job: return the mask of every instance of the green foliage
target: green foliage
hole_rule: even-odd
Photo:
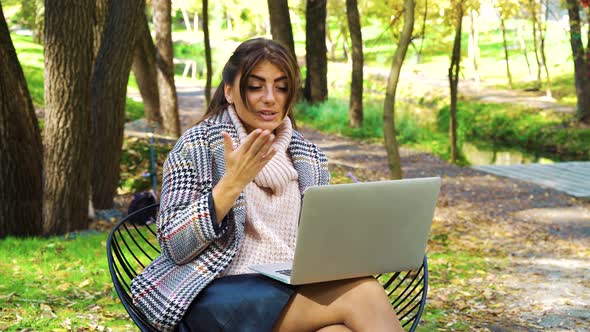
[[[512,104],[484,104],[472,101],[460,101],[457,112],[459,133],[460,139],[471,138],[483,140],[500,146],[515,147],[520,149],[558,155],[558,159],[575,160],[590,159],[590,149],[587,148],[590,141],[590,129],[578,127],[575,123],[572,115],[557,114],[524,107]],[[449,107],[445,106],[440,111],[438,117],[438,125],[441,132],[448,128]]]
[[[342,99],[330,98],[326,102],[313,105],[303,102],[298,105],[296,114],[296,118],[299,124],[310,126],[320,130],[344,135],[359,139],[364,139],[379,138],[383,136],[381,115],[375,107],[368,106],[365,110],[365,128],[349,128],[348,123],[348,102]]]
[[[121,178],[119,188],[119,193],[130,193],[147,190],[151,189],[152,183],[151,177],[144,174],[151,172],[150,149],[148,139],[126,138],[123,143],[121,161]],[[170,143],[162,143],[157,140],[154,145],[156,160],[156,164],[158,179],[159,183],[162,175],[162,166],[168,154],[172,147]]]

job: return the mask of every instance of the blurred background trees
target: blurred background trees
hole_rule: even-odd
[[[590,52],[582,37],[590,34],[588,0],[417,0],[413,1],[393,0],[223,0],[212,2],[205,0],[135,0],[122,3],[111,0],[85,0],[74,5],[64,0],[3,0],[1,5],[4,13],[0,49],[5,60],[0,68],[2,179],[0,191],[2,201],[0,237],[9,234],[42,234],[40,225],[44,225],[46,234],[59,234],[88,227],[88,200],[98,208],[110,208],[122,185],[120,167],[123,142],[123,123],[143,117],[174,138],[180,135],[176,83],[192,68],[195,84],[205,86],[207,101],[220,80],[221,68],[237,44],[245,39],[259,36],[276,39],[291,50],[302,68],[303,90],[298,122],[361,138],[379,139],[386,145],[392,178],[402,177],[398,143],[427,147],[447,159],[461,163],[461,146],[469,135],[501,143],[534,147],[539,137],[550,141],[541,147],[563,154],[585,156],[586,151],[564,135],[548,135],[558,128],[570,128],[579,142],[585,142],[586,129],[590,122]],[[534,125],[532,130],[510,127],[512,121],[483,119],[466,122],[473,114],[462,97],[460,81],[539,94],[576,109],[574,117]],[[430,87],[442,82],[450,87],[444,96],[432,96]],[[138,90],[142,102],[128,99],[128,87]],[[37,123],[33,111],[43,115]],[[22,226],[20,220],[27,220],[28,227]],[[44,190],[38,189],[43,178]]]

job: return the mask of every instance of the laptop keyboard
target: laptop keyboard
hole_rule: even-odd
[[[291,276],[291,270],[289,269],[285,270],[277,270],[276,272],[287,276]]]

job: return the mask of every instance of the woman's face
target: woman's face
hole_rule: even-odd
[[[286,114],[285,106],[289,91],[288,80],[287,75],[274,65],[268,61],[263,61],[256,66],[251,72],[247,81],[246,96],[250,109],[243,103],[240,93],[239,88],[240,75],[237,75],[231,87],[227,84],[224,86],[225,94],[234,105],[235,111],[243,123],[245,128],[248,133],[258,128],[273,131],[281,124]]]

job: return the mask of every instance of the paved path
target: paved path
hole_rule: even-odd
[[[590,162],[563,162],[552,164],[541,164],[503,165],[489,165],[475,166],[472,168],[482,171],[498,175],[532,182],[561,191],[578,198],[590,198]]]

